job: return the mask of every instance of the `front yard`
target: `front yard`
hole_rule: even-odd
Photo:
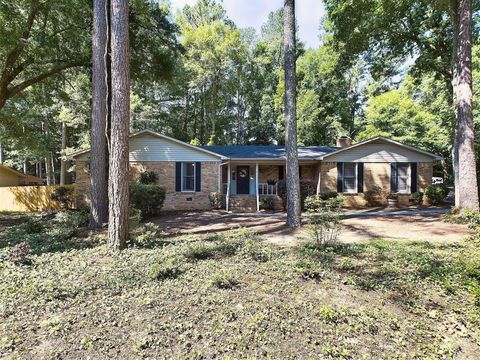
[[[215,234],[205,233],[159,236],[154,226],[138,230],[131,247],[117,257],[108,255],[102,234],[80,239],[77,231],[66,244],[35,236],[27,264],[15,265],[6,258],[12,242],[0,238],[0,356],[16,358],[143,358],[247,358],[345,358],[349,359],[438,358],[477,359],[480,348],[480,248],[469,241],[435,243],[426,241],[399,241],[379,239],[334,245],[319,249],[307,243],[296,247],[279,247],[264,243],[252,232],[244,229]]]

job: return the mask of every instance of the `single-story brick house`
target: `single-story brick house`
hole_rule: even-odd
[[[277,207],[281,202],[277,195],[277,181],[285,178],[285,148],[281,146],[195,146],[150,130],[144,130],[130,135],[130,179],[134,182],[142,171],[153,170],[158,176],[158,183],[165,187],[167,191],[164,207],[167,210],[198,210],[210,208],[208,195],[213,192],[223,193],[226,197],[227,210],[239,210],[252,211],[259,210],[260,196],[275,196]],[[317,192],[337,191],[345,197],[347,206],[366,206],[365,192],[379,185],[385,193],[397,193],[400,204],[410,204],[414,192],[423,190],[432,183],[433,163],[442,158],[435,155],[384,137],[377,137],[352,145],[350,138],[342,137],[337,143],[337,147],[321,146],[302,146],[298,148],[300,178],[313,180],[317,187]],[[77,193],[79,202],[88,202],[89,192],[89,150],[75,153]]]

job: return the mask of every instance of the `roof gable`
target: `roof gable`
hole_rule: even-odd
[[[436,155],[382,136],[380,136],[355,144],[345,148],[341,148],[335,151],[318,158],[319,160],[338,161],[355,161],[378,162],[391,162],[395,161],[400,162],[431,161],[440,160],[443,158]]]

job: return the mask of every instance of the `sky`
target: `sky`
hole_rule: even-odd
[[[283,5],[283,0],[223,0],[223,4],[227,12],[227,16],[235,22],[239,28],[251,27],[255,28],[259,34],[261,26],[267,19],[269,13],[282,7]],[[299,28],[299,38],[305,43],[307,48],[309,47],[316,48],[319,44],[319,29],[320,21],[325,13],[322,0],[296,0],[296,15]],[[193,5],[197,0],[170,0],[173,6],[175,14],[176,9],[181,9],[185,4]]]

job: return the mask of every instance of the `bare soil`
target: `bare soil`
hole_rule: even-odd
[[[222,232],[241,227],[249,228],[262,236],[265,240],[280,246],[292,246],[297,245],[308,237],[308,231],[306,227],[293,230],[285,227],[285,213],[252,215],[229,213],[222,211],[210,211],[206,212],[192,212],[166,213],[151,221],[162,227],[167,234],[201,234]],[[459,241],[470,232],[465,225],[448,223],[442,220],[441,215],[393,215],[391,216],[374,216],[352,217],[343,220],[343,227],[340,237],[340,242],[353,243],[378,238],[390,240],[428,241],[438,243],[447,243]]]

